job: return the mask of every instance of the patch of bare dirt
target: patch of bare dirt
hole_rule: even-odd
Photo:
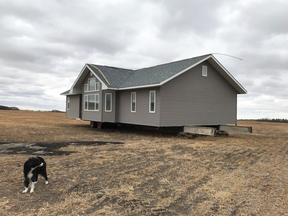
[[[7,215],[252,215],[288,215],[287,193],[288,187],[287,181],[288,153],[288,124],[282,123],[268,123],[252,121],[239,121],[238,125],[253,126],[253,134],[232,133],[227,137],[197,137],[193,139],[178,138],[172,133],[163,133],[155,131],[124,129],[107,129],[103,130],[90,128],[89,123],[66,118],[63,113],[48,113],[21,111],[0,111],[0,149],[13,150],[13,152],[2,152],[0,159],[0,189],[1,193],[0,202],[0,215]],[[37,151],[48,151],[61,153],[40,155],[46,159],[49,185],[44,185],[44,179],[40,177],[33,194],[22,194],[23,166],[28,157],[35,156]]]

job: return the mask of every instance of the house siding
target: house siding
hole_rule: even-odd
[[[101,122],[102,120],[102,98],[101,83],[100,85],[100,89],[99,91],[95,91],[85,92],[84,89],[84,85],[88,83],[88,79],[91,78],[95,78],[94,76],[89,73],[85,78],[82,83],[82,120],[93,121]],[[89,95],[90,94],[99,94],[99,111],[92,111],[84,110],[85,104],[85,95]]]
[[[134,124],[152,126],[159,126],[160,122],[160,90],[159,86],[154,88],[145,88],[141,89],[125,90],[117,91],[116,106],[117,107],[116,114],[116,121],[120,123]],[[149,92],[153,90],[157,91],[156,92],[156,109],[155,113],[149,113]],[[136,112],[131,112],[131,92],[136,92]]]
[[[206,61],[168,82],[161,87],[161,126],[172,126],[195,125],[207,125],[230,124],[237,124],[237,91]],[[208,77],[202,77],[202,65],[207,65]]]
[[[68,96],[66,96],[66,117],[77,118],[81,118],[80,105],[81,107],[81,95],[72,95]],[[68,109],[68,97],[70,98],[70,100],[69,111]]]

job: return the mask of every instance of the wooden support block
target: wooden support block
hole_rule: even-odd
[[[184,132],[187,133],[195,134],[199,135],[203,135],[214,136],[216,131],[216,129],[211,127],[205,127],[189,126],[184,126]]]
[[[252,127],[240,126],[223,125],[220,125],[219,128],[220,131],[236,132],[252,133]]]

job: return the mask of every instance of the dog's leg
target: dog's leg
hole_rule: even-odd
[[[24,187],[26,188],[21,192],[23,193],[27,193],[28,189],[28,187]]]
[[[40,174],[45,178],[45,183],[47,186],[48,183],[48,179],[46,170],[46,166],[47,165],[43,166],[42,171]]]
[[[30,193],[33,193],[34,191],[35,184],[38,182],[32,182],[31,184],[31,188]]]
[[[30,182],[29,178],[25,178],[23,184],[24,182],[24,187],[25,187],[24,191],[21,192],[23,193],[27,193]]]
[[[29,186],[31,189],[30,194],[32,190],[32,185],[33,181],[32,183],[30,179],[30,182],[29,179],[24,183],[26,183],[24,191],[21,192],[23,193],[27,193],[28,191]],[[34,183],[33,185],[33,191],[34,189]]]

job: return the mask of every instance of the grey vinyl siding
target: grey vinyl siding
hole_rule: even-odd
[[[115,115],[116,111],[115,113],[116,107],[116,92],[113,90],[106,90],[102,91],[102,111],[103,109],[102,114],[103,116],[102,121],[105,122],[110,122],[115,123]],[[105,109],[105,94],[107,93],[111,93],[112,95],[112,111],[110,112],[106,112]]]
[[[102,98],[101,83],[100,85],[100,89],[99,91],[95,91],[85,92],[84,89],[84,85],[88,83],[88,79],[91,78],[96,78],[93,76],[91,76],[90,72],[85,78],[82,83],[82,120],[93,121],[101,122],[102,120]],[[99,111],[95,111],[87,110],[85,112],[85,95],[89,95],[91,94],[99,94]]]
[[[159,86],[154,88],[146,88],[129,90],[125,90],[117,91],[116,108],[117,106],[116,115],[116,121],[120,123],[134,124],[152,126],[160,126],[160,90]],[[149,113],[149,92],[153,90],[157,91],[156,92],[156,113]],[[136,112],[131,112],[131,92],[136,92]]]
[[[81,95],[72,95],[68,96],[66,96],[66,117],[76,118],[80,118],[81,116],[80,109],[81,103],[80,105],[81,100],[79,99],[81,99]],[[68,109],[68,97],[70,98],[70,100],[69,111]]]
[[[201,64],[193,68],[165,84],[161,88],[161,126],[172,126],[195,125],[206,125],[229,124],[236,124],[237,120],[237,91],[206,61]],[[207,65],[207,78],[202,76],[202,65]]]

